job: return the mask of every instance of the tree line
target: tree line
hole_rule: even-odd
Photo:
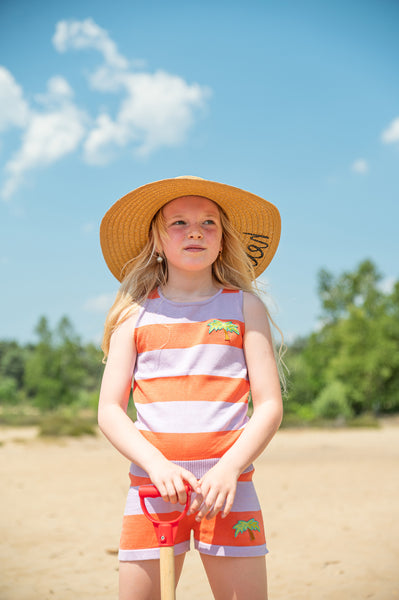
[[[301,416],[303,420],[344,418],[349,419],[366,413],[377,415],[391,414],[399,411],[399,281],[393,282],[384,290],[382,275],[371,260],[364,260],[353,272],[344,272],[336,276],[323,268],[318,274],[318,293],[321,304],[320,327],[305,338],[298,340],[288,348],[287,355],[288,368],[291,372],[285,413]]]
[[[370,260],[365,260],[353,272],[344,272],[337,276],[324,269],[318,273],[317,284],[321,307],[320,323],[317,330],[289,345],[285,358],[289,372],[287,393],[284,401],[286,417],[295,416],[303,421],[322,419],[349,419],[368,413],[376,415],[391,414],[399,411],[399,280],[384,290],[382,277],[377,268]],[[101,350],[92,343],[83,344],[67,317],[63,317],[52,331],[47,320],[43,315],[34,329],[38,342],[22,345],[14,341],[0,341],[0,407],[30,405],[42,411],[51,411],[66,406],[95,409],[103,370]]]
[[[0,405],[24,405],[29,404],[43,411],[50,411],[63,406],[73,406],[83,408],[94,408],[98,398],[100,382],[103,369],[102,352],[92,343],[82,344],[69,319],[64,315],[52,331],[46,318],[42,315],[35,329],[35,333],[38,340],[36,344],[29,344],[22,346],[15,341],[0,341]]]

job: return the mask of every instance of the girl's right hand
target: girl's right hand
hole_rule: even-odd
[[[198,481],[194,475],[189,471],[164,458],[163,460],[157,461],[148,471],[151,482],[155,485],[164,501],[174,504],[178,502],[183,505],[186,504],[187,498],[185,487],[186,482],[194,492],[198,490]]]

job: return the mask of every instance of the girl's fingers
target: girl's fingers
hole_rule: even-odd
[[[207,519],[211,519],[215,517],[222,509],[225,504],[226,500],[224,495],[219,495],[216,500],[211,510],[206,516]]]
[[[175,504],[177,501],[177,496],[175,488],[173,482],[168,482],[165,487],[166,491],[165,498],[162,496],[163,500],[170,503]]]
[[[228,515],[232,508],[234,502],[235,494],[230,493],[227,498],[224,508],[222,512],[222,518],[224,518]]]
[[[188,484],[193,492],[197,492],[199,487],[199,483],[195,476],[189,471],[182,469],[182,477],[184,481],[184,482],[188,483]]]
[[[198,489],[198,481],[192,473],[184,469],[180,469],[177,473],[171,473],[170,478],[162,480],[158,482],[153,482],[156,486],[163,500],[170,503],[175,504],[178,502],[183,505],[187,503],[186,483],[193,490]]]
[[[204,518],[211,519],[221,512],[222,518],[226,517],[231,510],[234,502],[236,486],[228,485],[219,486],[219,485],[213,487],[210,482],[201,479],[199,483],[201,487],[201,495],[196,496],[190,508],[190,514],[197,512],[196,519],[199,521]]]
[[[215,493],[211,492],[205,495],[201,506],[196,517],[196,520],[199,521],[201,520],[211,512],[214,508],[217,497]]]
[[[198,511],[203,502],[203,495],[197,492],[193,495],[193,499],[191,504],[187,513],[189,515],[193,514]]]

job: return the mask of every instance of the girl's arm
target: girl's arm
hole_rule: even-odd
[[[193,474],[167,460],[163,454],[144,438],[126,413],[132,381],[136,355],[136,350],[133,334],[137,316],[133,315],[120,325],[112,335],[109,353],[103,376],[100,394],[98,412],[98,423],[103,433],[118,451],[147,472],[152,482],[158,489],[163,499],[174,503],[178,501],[184,505],[186,499],[184,481],[188,482],[193,489],[197,486],[197,481]]]
[[[244,316],[245,322],[244,349],[253,403],[253,414],[239,438],[220,460],[200,481],[203,503],[196,517],[199,521],[205,516],[212,519],[221,509],[223,518],[230,512],[234,499],[238,477],[264,450],[280,426],[283,413],[282,401],[279,377],[273,350],[272,338],[266,310],[260,299],[250,293],[244,293]],[[201,497],[193,502],[191,513],[199,509]]]

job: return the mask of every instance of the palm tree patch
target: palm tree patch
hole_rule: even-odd
[[[248,531],[251,541],[255,540],[255,536],[253,531],[260,531],[259,523],[253,518],[247,521],[239,520],[233,527],[235,530],[235,537],[237,537],[239,533],[243,533]]]
[[[229,333],[235,333],[236,335],[240,335],[240,330],[238,325],[233,323],[230,321],[223,321],[216,319],[208,323],[209,329],[209,335],[214,331],[224,330],[225,341],[230,341]]]

